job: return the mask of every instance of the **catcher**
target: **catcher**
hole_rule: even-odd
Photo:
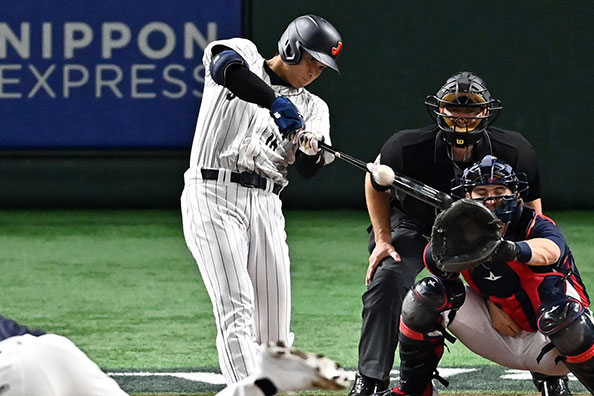
[[[566,374],[571,371],[590,392],[594,394],[594,326],[589,308],[589,298],[567,243],[554,221],[521,204],[520,193],[527,188],[527,183],[521,181],[510,166],[491,155],[465,170],[452,193],[462,198],[437,217],[433,226],[431,240],[424,253],[425,266],[434,274],[421,280],[409,291],[404,300],[400,325],[400,384],[383,395],[432,395],[434,378],[447,385],[436,369],[443,353],[444,339],[455,340],[448,331],[474,352],[492,361],[507,367],[563,377],[558,381],[566,381]],[[467,283],[463,284],[460,273]]]

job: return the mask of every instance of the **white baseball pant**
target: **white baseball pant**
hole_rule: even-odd
[[[289,346],[293,343],[290,328],[291,303],[289,255],[281,200],[268,189],[250,188],[230,182],[230,171],[220,169],[218,180],[187,180],[181,199],[181,205],[185,239],[188,247],[197,263],[206,288],[211,300],[217,328],[217,346],[220,368],[228,384],[234,383],[254,373],[254,361],[259,343],[282,342]]]
[[[555,348],[544,354],[539,363],[536,359],[542,350],[551,341],[540,332],[522,331],[520,335],[514,337],[502,335],[493,328],[485,299],[477,293],[470,287],[466,285],[466,297],[464,303],[455,316],[452,322],[447,325],[447,311],[443,316],[448,330],[473,352],[489,360],[509,368],[532,371],[544,374],[558,376],[567,374],[569,370],[564,363],[555,361],[559,354]],[[568,294],[579,299],[574,291],[568,290]]]

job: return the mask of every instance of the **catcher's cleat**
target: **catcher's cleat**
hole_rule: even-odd
[[[385,380],[379,380],[364,376],[357,372],[355,378],[353,385],[348,395],[349,396],[369,396],[373,394],[377,394],[384,393],[388,390],[389,384],[389,379]]]
[[[279,393],[310,389],[319,389],[334,390],[345,389],[350,382],[346,373],[342,367],[332,360],[322,355],[305,352],[292,348],[275,345],[262,345],[257,358],[257,378],[265,378],[271,381]]]
[[[568,380],[567,376],[545,376],[541,374],[536,373],[532,373],[533,377],[533,381],[537,388],[541,392],[541,396],[573,396],[568,386]]]
[[[397,386],[387,391],[376,393],[372,396],[409,396],[407,393],[402,390]],[[432,383],[430,386],[428,386],[421,396],[439,396],[439,393],[436,388]]]

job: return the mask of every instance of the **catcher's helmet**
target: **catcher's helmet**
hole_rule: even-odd
[[[326,20],[316,15],[305,15],[297,18],[290,23],[281,37],[278,43],[278,51],[283,61],[288,64],[296,64],[300,62],[302,55],[302,51],[306,50],[313,58],[338,72],[340,72],[336,61],[342,50],[342,39],[338,31]]]
[[[435,95],[426,96],[425,104],[430,115],[441,129],[444,140],[453,147],[466,147],[476,144],[482,136],[484,131],[496,118],[502,108],[501,101],[492,98],[483,80],[477,75],[468,71],[462,71],[451,76]],[[450,108],[479,109],[483,111],[475,116],[457,117],[466,120],[463,127],[456,124],[456,118],[446,112]]]
[[[499,196],[492,196],[485,198],[478,198],[474,200],[483,202],[487,200],[502,200],[502,204],[496,207],[495,213],[502,222],[508,223],[512,220],[513,214],[520,201],[520,196],[528,190],[528,184],[525,180],[525,175],[521,173],[516,174],[510,165],[499,159],[491,155],[486,155],[482,160],[469,167],[464,170],[462,175],[457,181],[457,186],[452,187],[452,195],[462,198],[471,193],[474,187],[482,185],[503,185],[507,187],[511,190],[512,194]]]

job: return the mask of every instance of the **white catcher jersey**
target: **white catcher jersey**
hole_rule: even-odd
[[[243,57],[250,71],[256,74],[272,88],[278,96],[285,96],[290,99],[300,112],[305,122],[305,130],[322,134],[326,143],[331,143],[329,132],[329,112],[327,104],[320,98],[304,89],[271,84],[270,79],[264,68],[265,59],[259,54],[254,43],[246,39],[233,38],[213,42],[205,49],[203,59],[205,70],[204,90],[193,142],[189,169],[186,175],[186,179],[200,179],[199,173],[201,168],[217,169],[222,168],[237,172],[248,171],[264,176],[283,186],[287,185],[287,167],[294,162],[297,145],[283,138],[268,110],[256,104],[249,103],[236,97],[226,88],[214,82],[210,74],[211,49],[218,44],[233,49]],[[325,164],[332,162],[333,156],[325,153]]]

